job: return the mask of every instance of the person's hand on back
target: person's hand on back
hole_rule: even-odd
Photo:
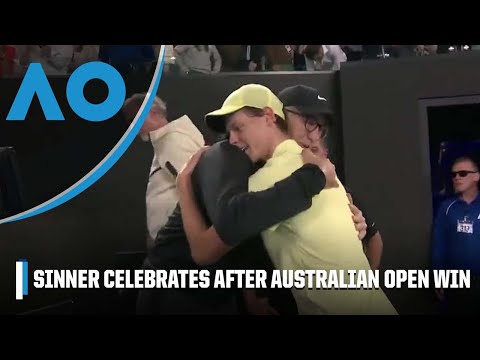
[[[358,236],[359,240],[363,240],[365,238],[367,231],[367,225],[365,217],[364,217],[362,212],[358,207],[353,204],[353,200],[351,194],[347,193],[347,195],[349,202],[349,206],[352,213],[352,218],[356,229],[358,233]]]
[[[183,167],[178,173],[177,180],[177,187],[181,189],[183,186],[190,185],[191,176],[195,168],[204,152],[210,147],[206,146],[201,148],[195,153],[194,153]]]
[[[335,169],[335,167],[327,157],[321,156],[317,156],[312,153],[310,149],[303,149],[302,153],[302,157],[304,164],[310,164],[317,165],[321,169],[325,176],[326,182],[325,189],[331,188],[335,188],[339,186]]]

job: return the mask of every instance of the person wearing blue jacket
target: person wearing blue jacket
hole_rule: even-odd
[[[449,269],[470,270],[471,281],[470,289],[436,289],[437,296],[445,305],[447,311],[453,313],[480,313],[480,207],[479,184],[480,176],[478,163],[470,157],[460,157],[454,161],[452,168],[451,175],[456,196],[443,202],[440,206],[434,223],[432,253],[433,269]]]

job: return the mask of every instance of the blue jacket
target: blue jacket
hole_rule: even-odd
[[[461,198],[451,198],[443,202],[440,206],[434,224],[432,251],[432,260],[434,269],[456,269],[471,270],[471,275],[480,275],[480,194],[472,203],[468,204]]]

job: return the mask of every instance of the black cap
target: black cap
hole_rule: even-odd
[[[333,113],[326,99],[320,95],[316,89],[305,85],[297,85],[295,86],[288,87],[279,92],[277,96],[281,101],[285,107],[295,107],[303,115],[309,115],[315,117],[319,115],[324,115],[331,126],[333,119]]]

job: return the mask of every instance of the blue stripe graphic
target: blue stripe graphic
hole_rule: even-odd
[[[22,265],[23,285],[23,290],[22,288],[23,295],[28,295],[28,263],[26,260],[22,260],[23,266]]]
[[[118,160],[125,152],[136,137],[146,118],[150,109],[158,89],[164,64],[164,59],[165,45],[162,45],[156,70],[148,91],[145,100],[136,117],[126,132],[115,146],[99,164],[80,180],[69,188],[53,198],[31,209],[16,215],[0,220],[0,224],[25,219],[43,213],[63,204],[78,195],[92,185],[106,173]]]

